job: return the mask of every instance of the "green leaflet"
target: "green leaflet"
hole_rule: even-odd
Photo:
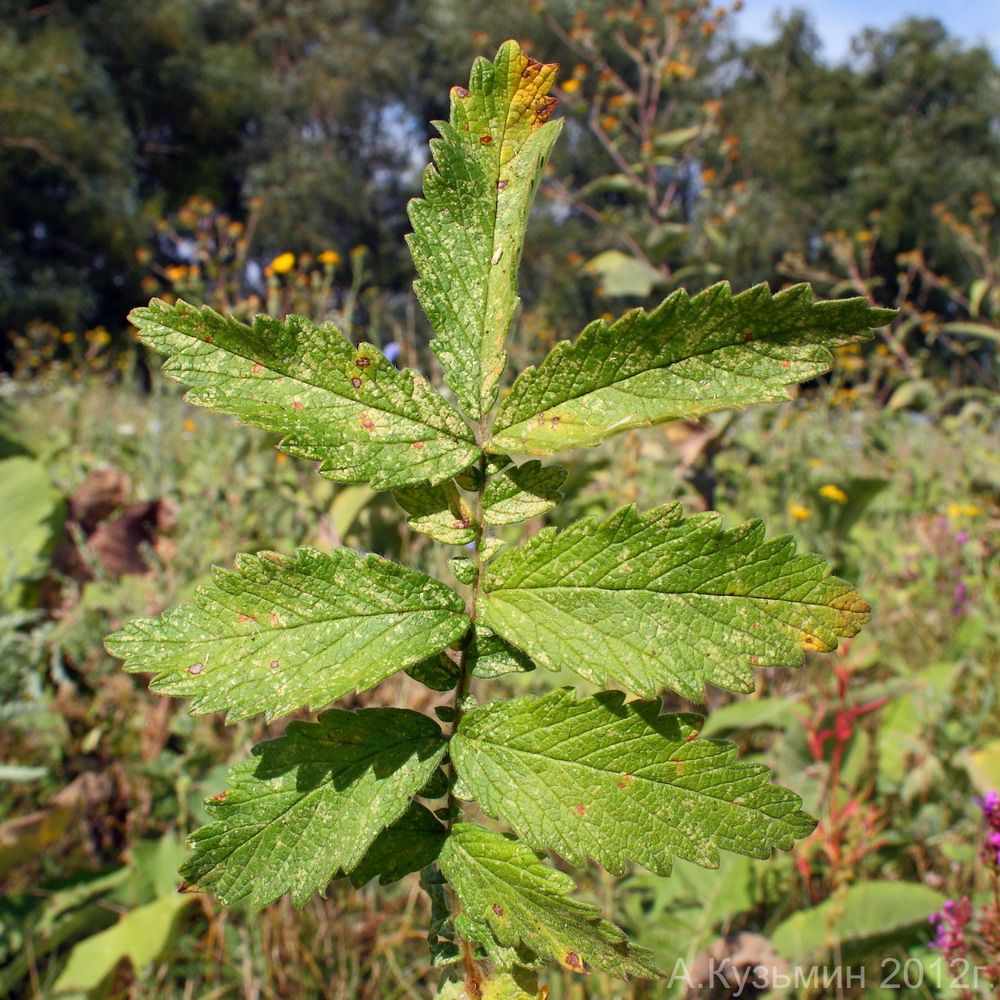
[[[497,525],[521,522],[544,513],[558,504],[562,499],[561,487],[567,476],[567,470],[559,466],[543,467],[539,461],[535,460],[508,469],[490,481],[486,486],[482,499],[482,518],[487,523]]]
[[[494,64],[480,57],[473,66],[469,87],[452,87],[450,121],[435,123],[442,137],[430,142],[434,161],[424,173],[424,198],[411,201],[408,212],[414,230],[407,240],[420,277],[414,287],[437,336],[431,344],[444,369],[445,378],[468,414],[477,420],[492,407],[505,361],[504,342],[518,301],[516,278],[527,218],[547,158],[562,124],[546,123],[556,105],[555,99],[545,95],[554,83],[557,67],[530,60],[512,40],[500,47]]]
[[[589,966],[623,979],[630,975],[656,979],[660,974],[647,950],[629,944],[624,931],[601,918],[595,908],[567,897],[576,888],[570,877],[542,863],[534,852],[514,839],[469,823],[456,823],[438,858],[441,868],[463,906],[455,925],[462,936],[481,945],[496,964],[509,970],[512,966],[537,967],[539,958],[551,958],[572,971],[582,972]]]
[[[172,306],[155,298],[148,307],[133,310],[130,316],[145,344],[170,357],[163,369],[166,374],[191,388],[185,398],[190,402],[237,416],[242,422],[285,435],[280,447],[289,454],[321,462],[320,474],[347,484],[368,481],[378,489],[426,481],[441,482],[465,468],[480,455],[469,426],[423,377],[410,370],[399,371],[371,344],[353,347],[331,323],[318,327],[302,317],[291,316],[284,322],[257,315],[251,327],[208,308],[198,308],[181,301]]]
[[[692,715],[660,715],[660,701],[625,703],[620,692],[606,692],[575,702],[573,690],[563,688],[538,699],[530,696],[488,704],[465,714],[449,751],[460,778],[486,813],[509,823],[521,839],[537,850],[551,849],[580,868],[588,856],[614,874],[622,875],[629,859],[662,876],[670,873],[672,855],[708,867],[718,867],[720,849],[766,860],[774,848],[789,849],[795,839],[808,835],[816,824],[800,810],[801,798],[788,790],[769,784],[770,770],[759,764],[735,763],[736,743],[695,739],[703,719]]]
[[[264,712],[268,720],[307,705],[319,708],[353,690],[366,691],[393,673],[434,654],[459,638],[469,626],[462,599],[453,590],[417,571],[342,547],[329,554],[302,547],[293,559],[269,552],[237,557],[235,571],[215,569],[212,583],[199,590],[192,603],[174,607],[158,618],[137,619],[106,640],[107,651],[125,660],[126,671],[156,673],[150,689],[174,696],[193,696],[192,714],[227,710],[229,723]]]
[[[474,635],[467,652],[467,667],[473,676],[483,679],[491,679],[508,674],[527,672],[536,669],[530,658],[489,629],[477,624],[474,629]]]
[[[530,367],[519,376],[499,407],[488,451],[548,454],[567,448],[594,445],[621,431],[677,419],[688,419],[716,410],[788,399],[786,387],[826,372],[833,362],[828,348],[867,339],[869,328],[886,324],[895,312],[870,308],[863,298],[813,303],[809,285],[797,285],[772,296],[764,284],[733,296],[727,283],[718,283],[691,299],[683,289],[673,293],[654,311],[631,310],[609,327],[602,319],[589,324],[574,343],[560,342],[538,368]]]
[[[237,764],[229,773],[230,790],[207,800],[213,822],[193,833],[194,853],[180,870],[192,890],[213,891],[224,904],[247,898],[257,910],[288,892],[299,908],[341,872],[352,873],[381,832],[407,810],[411,797],[426,784],[446,752],[447,742],[436,723],[419,713],[397,709],[368,709],[356,713],[336,710],[323,714],[316,723],[291,722],[283,737],[254,747],[254,758]],[[365,861],[368,878],[377,873],[379,856]]]
[[[555,670],[565,665],[596,684],[619,684],[645,697],[653,697],[661,683],[694,700],[700,700],[704,681],[735,691],[753,690],[752,666],[798,666],[805,650],[827,651],[835,648],[839,637],[853,636],[870,618],[870,607],[849,584],[832,576],[822,557],[796,554],[792,537],[765,540],[763,523],[753,520],[722,532],[720,515],[710,513],[683,519],[679,503],[638,514],[633,506],[623,508],[603,522],[587,517],[561,532],[545,527],[519,549],[502,554],[486,571],[477,618],[530,656],[537,663]]]
[[[464,545],[474,540],[477,531],[471,511],[452,480],[439,485],[420,484],[394,490],[395,501],[409,514],[408,523],[411,529],[425,534],[446,544]]]
[[[419,803],[413,802],[402,816],[378,835],[359,864],[349,874],[353,885],[358,888],[378,876],[380,885],[388,884],[421,869],[436,860],[447,835],[447,831],[430,810]]]

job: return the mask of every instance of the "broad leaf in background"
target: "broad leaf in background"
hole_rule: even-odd
[[[539,461],[535,460],[508,469],[494,478],[487,484],[482,497],[482,518],[486,523],[497,525],[521,522],[544,513],[558,504],[563,499],[560,489],[568,474],[566,469],[559,466],[543,467]]]
[[[435,123],[442,137],[431,141],[434,162],[424,173],[424,198],[411,201],[408,211],[414,231],[408,240],[420,277],[414,287],[437,336],[431,345],[442,364],[446,380],[468,414],[477,420],[491,409],[505,362],[504,342],[518,301],[516,277],[527,219],[547,157],[561,129],[561,122],[546,123],[557,102],[548,95],[559,67],[530,60],[512,40],[500,47],[494,64],[480,57],[473,66],[469,87],[452,87],[450,121]]]
[[[772,773],[762,765],[735,762],[736,743],[695,739],[702,721],[697,715],[660,715],[660,701],[623,703],[624,694],[609,691],[577,702],[571,689],[560,689],[538,699],[530,696],[485,705],[466,714],[451,744],[451,757],[462,781],[488,815],[505,820],[525,843],[538,850],[551,849],[579,868],[585,865],[588,856],[617,876],[623,874],[630,859],[656,874],[669,875],[673,856],[708,867],[718,867],[720,849],[766,860],[774,849],[790,849],[794,840],[808,835],[816,824],[800,810],[801,800],[794,793],[768,783]]]
[[[560,342],[538,368],[530,367],[520,375],[500,405],[488,450],[549,454],[566,448],[595,445],[615,433],[676,419],[690,419],[715,410],[788,400],[787,386],[815,377],[832,367],[830,348],[867,339],[869,328],[886,324],[894,311],[870,308],[863,298],[813,303],[809,285],[798,285],[772,296],[764,284],[733,296],[727,283],[717,284],[691,299],[683,289],[672,294],[652,313],[633,309],[610,326],[600,319],[587,326],[575,342]]]
[[[196,831],[192,838],[194,853],[180,871],[192,890],[211,890],[226,904],[245,898],[257,909],[289,892],[298,908],[340,873],[351,873],[385,828],[403,816],[414,796],[427,784],[445,753],[448,744],[436,723],[422,714],[402,709],[367,709],[356,713],[336,710],[323,714],[316,723],[292,722],[282,737],[254,747],[254,758],[238,763],[229,773],[230,790],[210,799],[209,811],[215,821]],[[367,878],[378,873],[383,861],[378,856],[364,862]]]
[[[304,546],[291,558],[268,552],[238,557],[234,572],[215,568],[212,582],[198,591],[193,603],[174,607],[158,618],[136,619],[105,641],[109,652],[125,660],[126,671],[156,673],[150,689],[172,696],[194,696],[190,711],[196,715],[226,710],[229,723],[264,712],[269,720],[304,706],[321,707],[351,691],[366,691],[392,674],[442,650],[462,635],[468,626],[462,599],[451,589],[417,571],[342,547],[328,554]]]
[[[470,427],[424,378],[410,370],[397,370],[374,345],[362,344],[355,348],[331,323],[318,327],[302,317],[290,316],[283,322],[257,315],[251,327],[208,308],[198,308],[181,301],[173,305],[154,299],[149,306],[133,310],[129,318],[139,331],[142,342],[170,358],[162,368],[167,375],[190,387],[186,401],[237,416],[242,422],[284,435],[280,448],[290,454],[319,462],[322,476],[345,483],[368,482],[381,489],[426,481],[436,483],[452,477],[479,456]]]
[[[723,532],[719,515],[712,512],[683,519],[680,504],[669,504],[641,514],[626,506],[602,522],[589,517],[562,531],[545,527],[519,549],[505,553],[487,569],[478,606],[478,619],[547,668],[568,667],[596,684],[614,683],[651,698],[662,683],[693,700],[700,700],[705,681],[735,691],[753,690],[752,667],[799,666],[804,649],[826,651],[836,648],[838,637],[852,637],[870,618],[870,607],[849,584],[832,576],[821,556],[796,554],[792,537],[765,540],[763,523],[752,520]]]
[[[464,545],[474,540],[476,531],[472,513],[452,480],[438,485],[418,485],[401,488],[394,491],[395,500],[409,514],[407,522],[412,530],[423,533],[446,544]]]
[[[570,877],[542,863],[534,852],[512,838],[469,823],[456,823],[440,855],[440,867],[463,905],[455,926],[465,938],[481,945],[493,961],[508,970],[513,965],[536,967],[539,959],[553,959],[572,971],[583,972],[589,966],[623,979],[630,975],[655,978],[661,974],[653,964],[651,952],[630,944],[623,930],[600,918],[597,909],[567,897],[576,888]]]
[[[773,945],[785,958],[802,963],[830,952],[845,961],[867,957],[884,957],[892,946],[902,946],[929,934],[928,919],[932,913],[939,911],[946,900],[943,895],[921,884],[881,881],[868,881],[853,885],[811,909],[795,912],[769,935]]]

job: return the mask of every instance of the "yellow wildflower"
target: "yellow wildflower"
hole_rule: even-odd
[[[579,90],[580,86],[580,81],[574,78],[571,78],[563,82],[562,89],[565,93],[572,94]]]
[[[848,502],[849,497],[842,489],[834,484],[827,484],[819,489],[819,495],[835,502],[843,504]]]
[[[64,343],[68,344],[74,342],[76,338],[75,333],[67,331],[60,335],[60,340]]]
[[[318,261],[322,264],[332,266],[338,266],[341,262],[341,258],[340,254],[333,250],[326,250],[318,255]]]
[[[797,521],[804,521],[812,516],[812,511],[802,505],[795,502],[790,502],[787,507],[787,511],[790,516]]]
[[[296,261],[295,255],[290,252],[285,252],[273,259],[269,265],[275,274],[286,274],[290,272],[294,269]]]
[[[187,275],[187,268],[180,265],[167,267],[165,270],[165,274],[169,281],[176,283],[182,281]]]
[[[822,466],[823,462],[820,458],[812,458],[809,463],[812,468],[819,468]]]
[[[950,518],[971,517],[976,517],[982,513],[981,508],[975,505],[969,504],[957,504],[953,503],[948,506],[947,513]]]
[[[197,426],[194,420],[189,417],[184,419],[183,424],[183,428],[185,432],[191,433],[195,431]]]

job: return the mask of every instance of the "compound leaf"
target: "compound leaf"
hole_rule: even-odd
[[[504,343],[517,303],[516,277],[528,214],[547,158],[562,125],[547,122],[557,102],[547,95],[559,67],[530,60],[512,40],[500,47],[494,63],[480,57],[473,66],[469,87],[452,87],[450,121],[435,123],[441,137],[430,142],[434,161],[424,173],[424,198],[411,201],[408,212],[414,230],[407,240],[420,277],[414,287],[437,336],[431,345],[442,364],[446,380],[467,412],[477,420],[491,408],[505,363]]]
[[[366,691],[393,673],[442,650],[465,632],[469,624],[462,599],[451,589],[417,571],[342,547],[328,554],[304,546],[291,558],[271,552],[238,556],[234,572],[215,568],[212,582],[199,590],[192,603],[173,607],[158,618],[136,619],[105,641],[108,651],[125,660],[126,671],[156,673],[150,689],[174,696],[193,696],[192,714],[227,710],[229,723],[264,712],[269,719],[308,705],[319,708],[353,690]]]
[[[691,299],[683,289],[674,292],[654,311],[631,310],[610,326],[601,319],[589,324],[574,343],[560,342],[538,368],[530,367],[519,376],[499,408],[488,450],[548,454],[566,448],[595,445],[621,431],[677,419],[689,419],[719,409],[788,400],[787,386],[818,376],[833,365],[829,348],[867,339],[869,328],[884,325],[895,314],[890,310],[870,308],[863,298],[812,303],[811,287],[799,284],[772,296],[766,285],[759,285],[733,297],[728,283],[718,283]]]
[[[477,619],[529,655],[538,664],[555,670],[565,665],[597,685],[617,684],[650,698],[661,683],[694,700],[700,700],[704,681],[735,691],[753,690],[752,666],[798,666],[805,650],[827,651],[835,648],[839,637],[853,636],[870,618],[870,607],[849,584],[833,576],[820,556],[796,554],[792,537],[765,540],[763,523],[753,520],[722,532],[720,515],[712,513],[683,518],[679,504],[670,504],[640,514],[626,506],[602,522],[589,517],[560,532],[545,527],[522,547],[501,555],[486,571]]]
[[[408,524],[412,530],[423,533],[446,544],[463,545],[475,540],[476,528],[472,513],[452,480],[442,484],[434,485],[422,484],[401,488],[394,491],[395,500],[408,513]]]
[[[660,715],[660,701],[625,703],[621,692],[606,692],[575,702],[573,690],[563,688],[538,699],[529,696],[479,707],[464,716],[450,747],[451,758],[463,782],[486,813],[509,823],[521,839],[537,850],[551,849],[580,868],[588,856],[614,874],[623,874],[630,859],[658,875],[669,875],[673,856],[707,867],[718,867],[720,849],[760,859],[769,858],[774,848],[787,849],[816,824],[800,810],[801,798],[788,790],[769,784],[770,770],[759,764],[735,763],[736,743],[695,739],[702,722],[698,715]]]
[[[191,840],[194,853],[180,870],[193,891],[212,890],[224,904],[247,898],[257,910],[288,892],[298,908],[340,873],[353,871],[382,831],[405,813],[413,796],[426,784],[443,757],[448,743],[435,722],[417,712],[397,709],[370,709],[357,712],[334,710],[323,714],[316,723],[292,721],[282,737],[254,747],[254,758],[238,763],[229,773],[230,790],[208,800],[207,807],[213,822],[195,832]]]
[[[521,522],[544,513],[558,504],[562,499],[561,487],[567,476],[567,470],[559,466],[542,466],[541,462],[534,460],[507,470],[495,477],[486,485],[482,499],[482,518],[487,523],[497,525]]]
[[[146,307],[133,310],[129,319],[140,330],[140,339],[154,350],[170,356],[163,369],[168,376],[191,387],[185,398],[192,403],[237,416],[242,422],[284,435],[280,448],[293,455],[320,462],[320,474],[345,483],[369,482],[379,490],[424,481],[441,482],[465,468],[480,455],[469,426],[426,380],[411,370],[397,370],[374,345],[362,344],[355,348],[331,323],[318,327],[303,317],[289,316],[284,322],[258,315],[250,326],[206,308],[198,308],[181,301],[173,305],[155,299]]]
[[[514,964],[536,968],[540,959],[553,959],[574,972],[585,972],[587,965],[623,979],[631,975],[654,979],[663,974],[653,965],[650,951],[630,944],[624,931],[601,918],[595,908],[567,897],[575,888],[572,878],[542,863],[534,852],[513,838],[471,824],[456,823],[438,858],[441,868],[463,906],[455,927],[464,938],[481,945],[495,963],[509,970]]]

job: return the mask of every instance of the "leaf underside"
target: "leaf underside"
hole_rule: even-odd
[[[477,619],[529,655],[537,663],[554,670],[566,666],[598,685],[618,684],[644,697],[653,697],[661,683],[693,700],[700,700],[705,681],[736,692],[753,690],[752,667],[799,666],[805,650],[830,651],[841,637],[853,636],[870,618],[870,607],[849,584],[832,576],[821,556],[797,554],[791,536],[765,540],[763,523],[751,520],[724,532],[715,512],[683,519],[680,504],[669,504],[641,514],[626,506],[602,522],[589,517],[562,531],[545,527],[519,549],[503,554],[486,571]]]
[[[395,500],[408,514],[407,523],[412,530],[425,534],[445,544],[464,545],[474,540],[476,536],[476,527],[471,511],[452,480],[438,485],[419,485],[400,488],[394,491]]]
[[[381,832],[371,845],[359,864],[349,874],[352,883],[357,889],[377,876],[381,885],[388,884],[420,870],[437,859],[448,832],[430,810],[421,804],[413,802],[401,817]]]
[[[473,66],[469,87],[452,87],[450,122],[435,122],[441,137],[430,142],[434,161],[424,173],[424,198],[412,200],[408,209],[414,232],[407,239],[420,276],[414,287],[436,334],[431,346],[442,363],[446,381],[468,414],[477,420],[492,407],[505,362],[504,342],[518,301],[516,277],[527,219],[541,174],[562,124],[547,121],[557,102],[547,95],[559,67],[530,60],[512,40],[499,49],[494,64],[480,57]]]
[[[542,863],[532,850],[512,838],[469,823],[456,823],[438,858],[441,868],[463,906],[455,927],[467,939],[482,946],[497,965],[508,970],[515,966],[537,967],[541,960],[552,959],[574,972],[585,972],[588,966],[625,980],[629,975],[655,979],[661,974],[652,961],[651,951],[629,944],[624,931],[601,918],[595,908],[567,897],[576,888],[570,877]]]
[[[442,650],[462,635],[469,625],[462,599],[451,589],[417,571],[342,547],[328,554],[306,547],[291,558],[268,552],[237,557],[235,571],[215,569],[211,583],[199,590],[192,603],[174,607],[157,618],[137,619],[106,640],[107,651],[125,660],[126,671],[156,673],[150,689],[170,696],[193,696],[193,715],[228,710],[228,723],[263,713],[270,719],[309,705],[317,709],[352,691],[366,691],[392,674]]]
[[[770,771],[762,765],[735,762],[736,743],[695,739],[703,719],[693,715],[660,715],[660,701],[623,703],[624,695],[611,691],[575,702],[573,690],[560,689],[541,698],[527,697],[485,705],[465,715],[449,750],[461,780],[487,814],[507,821],[522,840],[537,850],[551,849],[577,867],[585,866],[587,855],[615,875],[623,874],[630,859],[659,875],[669,875],[672,855],[706,867],[718,867],[720,849],[766,860],[775,848],[787,850],[816,824],[800,810],[801,798],[788,790],[769,784]]]
[[[258,909],[288,892],[299,907],[340,873],[350,873],[361,863],[363,880],[385,871],[394,875],[381,851],[366,859],[366,854],[385,828],[406,813],[413,797],[429,780],[446,752],[447,742],[436,723],[420,713],[397,709],[367,709],[356,713],[336,710],[323,714],[316,723],[291,722],[283,737],[256,746],[253,758],[237,764],[229,773],[230,790],[208,800],[207,808],[214,821],[192,836],[193,854],[180,871],[192,890],[212,890],[224,904],[246,898]]]
[[[378,490],[425,481],[436,483],[452,477],[480,455],[469,426],[423,377],[410,370],[397,370],[376,347],[364,343],[355,348],[331,323],[318,327],[303,317],[289,316],[284,322],[258,315],[251,327],[206,307],[200,309],[179,300],[174,306],[154,298],[148,307],[134,309],[130,315],[143,343],[170,357],[162,369],[168,376],[190,387],[186,401],[238,417],[241,422],[284,435],[280,448],[290,454],[321,463],[320,475],[344,483],[370,482]]]
[[[631,310],[610,326],[601,319],[589,324],[574,343],[560,342],[538,368],[530,367],[519,376],[499,406],[488,451],[548,454],[567,448],[596,445],[615,433],[672,420],[689,419],[716,410],[788,399],[787,386],[813,378],[831,368],[830,348],[869,339],[869,328],[883,325],[895,314],[890,310],[870,308],[863,298],[813,303],[809,285],[797,285],[772,296],[766,285],[759,285],[733,297],[728,283],[718,283],[691,299],[683,289],[673,293],[654,311]]]

